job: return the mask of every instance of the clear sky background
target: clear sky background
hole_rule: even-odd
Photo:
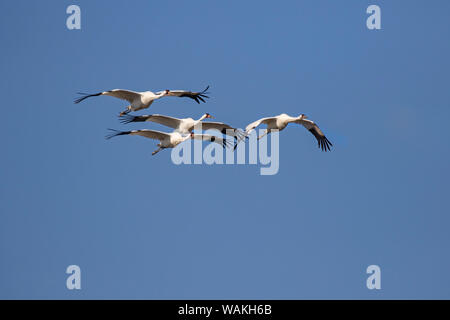
[[[0,298],[33,298],[242,299],[333,299],[450,298],[449,168],[450,158],[448,122],[450,115],[450,35],[450,1],[124,1],[5,1],[0,2],[1,77],[0,238]],[[141,128],[169,130],[157,124],[121,125],[116,118],[126,103],[110,97],[91,98],[78,105],[72,104],[77,91],[94,92],[116,88],[137,90],[202,89],[210,84],[211,99],[200,105],[189,99],[165,98],[140,114],[159,113],[177,117],[198,117],[209,111],[216,119],[241,128],[262,117],[286,113],[293,115],[304,113],[317,122],[335,147],[331,153],[321,153],[312,134],[293,124],[280,133],[280,170],[276,176],[260,176],[258,165],[174,165],[167,150],[152,158],[156,142],[139,137],[122,137],[106,141],[107,128]],[[372,31],[366,28],[366,9],[372,3],[382,7],[382,30]],[[82,7],[81,31],[66,29],[66,7],[72,3]],[[72,264],[81,266],[82,290],[67,290],[65,268]],[[366,289],[366,267],[373,264],[381,266],[381,291]]]

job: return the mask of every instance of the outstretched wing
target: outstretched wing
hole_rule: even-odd
[[[111,129],[108,130],[113,131],[104,138],[108,139],[122,135],[137,135],[152,139],[158,140],[162,140],[171,135],[168,134],[160,131],[152,130],[148,130],[144,129],[142,130],[122,131]]]
[[[268,117],[257,120],[251,123],[246,127],[244,135],[239,139],[236,142],[234,146],[234,150],[236,149],[238,144],[245,138],[256,128],[263,123],[266,124],[270,123],[272,121],[276,121],[276,117]]]
[[[228,141],[229,140],[223,138],[205,134],[192,134],[191,137],[193,139],[207,141],[213,142],[219,144],[223,146],[223,148],[232,146],[232,143]]]
[[[168,116],[158,114],[155,114],[151,115],[147,115],[137,116],[127,115],[119,117],[119,121],[121,121],[121,123],[126,124],[133,122],[155,122],[175,129],[179,127],[181,120],[181,119],[176,118]]]
[[[330,151],[330,146],[334,146],[332,144],[326,137],[320,129],[313,121],[305,119],[294,121],[297,123],[302,125],[307,129],[314,135],[318,142],[318,147],[322,149],[322,151]]]
[[[266,117],[268,118],[263,118],[256,121],[247,125],[246,129],[245,130],[246,135],[250,134],[255,128],[262,124],[262,123],[267,124],[271,121],[276,121],[276,117]]]
[[[202,129],[205,130],[217,130],[221,132],[223,134],[235,137],[235,139],[241,139],[244,137],[244,133],[241,130],[234,128],[227,124],[219,122],[201,122]]]
[[[209,98],[209,96],[205,95],[209,93],[206,91],[210,88],[207,85],[206,89],[200,92],[194,92],[182,90],[171,90],[170,89],[166,96],[186,97],[190,98],[194,100],[198,103],[203,102],[205,102],[204,98]]]
[[[131,103],[136,99],[140,97],[141,93],[133,91],[120,89],[114,89],[112,90],[107,91],[91,94],[83,93],[79,92],[78,94],[82,95],[82,96],[74,100],[74,104],[75,102],[77,104],[90,97],[105,95],[115,97],[120,99],[125,100]]]

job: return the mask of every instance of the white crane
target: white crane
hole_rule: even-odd
[[[231,143],[226,139],[221,138],[210,135],[202,134],[196,134],[192,133],[188,135],[183,135],[176,131],[169,133],[154,130],[150,130],[142,129],[144,130],[121,131],[110,129],[112,133],[106,136],[106,140],[112,138],[116,136],[125,135],[137,135],[152,139],[159,140],[158,149],[152,152],[152,155],[154,155],[160,151],[167,148],[173,148],[184,141],[190,139],[194,139],[213,142],[221,145],[225,148],[226,147],[230,147]]]
[[[219,122],[201,122],[205,119],[210,118],[214,118],[208,113],[203,114],[197,121],[191,118],[187,118],[181,119],[163,115],[157,114],[137,116],[126,115],[118,119],[124,124],[127,124],[133,122],[155,122],[172,128],[176,131],[182,134],[187,134],[191,133],[195,129],[200,128],[199,126],[201,123],[201,130],[217,130],[226,135],[233,136],[235,140],[240,140],[244,137],[244,133],[240,130],[234,128],[227,124]]]
[[[103,95],[111,96],[117,98],[128,101],[130,103],[123,112],[120,113],[120,117],[121,116],[130,112],[148,108],[154,101],[161,98],[165,96],[187,97],[195,100],[198,104],[200,101],[205,102],[204,98],[210,98],[206,95],[209,88],[209,85],[206,89],[200,92],[194,92],[182,90],[165,90],[154,93],[150,91],[141,92],[129,91],[131,90],[116,89],[100,92],[93,94],[77,93],[83,95],[73,101],[77,104],[90,97],[93,97]]]
[[[329,151],[332,144],[326,137],[317,125],[312,121],[307,119],[307,117],[303,114],[297,117],[292,117],[286,114],[280,114],[280,115],[272,117],[263,118],[251,123],[246,127],[245,132],[246,136],[252,132],[255,128],[262,124],[266,124],[267,128],[263,134],[257,138],[259,139],[268,134],[273,130],[277,130],[281,131],[290,123],[295,123],[303,125],[307,129],[314,135],[318,142],[318,147],[322,149],[322,151]],[[236,142],[234,149],[236,149],[237,143]]]

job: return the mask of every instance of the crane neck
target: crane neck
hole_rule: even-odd
[[[300,117],[293,117],[289,116],[289,118],[287,120],[288,123],[294,122],[300,119]]]
[[[207,116],[205,113],[204,115],[197,120],[194,120],[194,127],[200,124]]]
[[[162,92],[158,94],[156,94],[156,99],[162,98],[163,97],[167,95],[166,92]]]

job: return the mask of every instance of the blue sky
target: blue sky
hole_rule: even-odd
[[[0,298],[119,299],[335,299],[450,298],[449,217],[448,201],[450,156],[448,122],[449,115],[450,34],[449,1],[208,1],[4,1],[0,2],[1,77],[2,107],[0,174]],[[210,84],[211,99],[205,104],[174,98],[162,99],[144,112],[197,118],[207,111],[219,120],[241,128],[258,118],[285,113],[296,115],[304,113],[317,122],[335,147],[331,153],[320,152],[313,137],[302,128],[291,125],[280,134],[280,169],[276,176],[260,176],[258,165],[173,165],[167,150],[152,158],[155,142],[138,137],[124,137],[105,141],[106,128],[142,128],[168,130],[155,124],[124,126],[116,120],[125,103],[110,97],[93,98],[75,106],[72,102],[78,91],[93,92],[115,88],[138,90],[201,89]],[[381,6],[382,30],[371,31],[366,28],[366,9],[371,3]],[[72,264],[81,266],[82,290],[66,289],[66,267]],[[81,6],[81,30],[66,29],[66,9],[71,3]],[[381,266],[381,290],[366,289],[366,267],[373,264]]]

